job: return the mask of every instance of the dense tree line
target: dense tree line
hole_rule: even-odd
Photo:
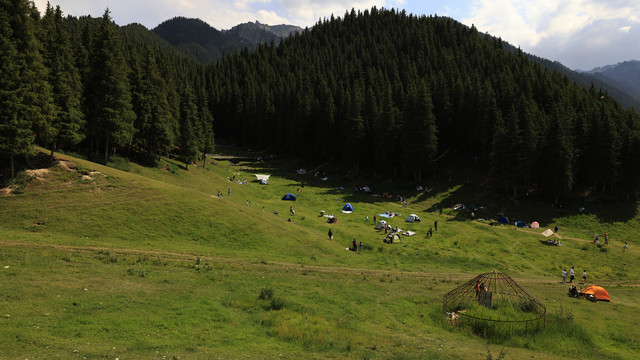
[[[315,26],[281,41],[262,44],[255,51],[241,50],[210,65],[200,65],[139,24],[117,27],[106,10],[102,18],[63,16],[61,9],[49,6],[41,15],[28,0],[0,0],[0,162],[11,171],[31,153],[32,144],[81,153],[96,161],[107,162],[114,153],[153,162],[163,155],[179,156],[188,164],[214,149],[214,133],[253,148],[266,149],[319,163],[329,162],[361,173],[411,177],[418,183],[438,170],[438,164],[457,152],[484,164],[496,188],[518,194],[534,186],[555,199],[587,185],[601,192],[615,187],[633,195],[640,185],[640,117],[634,110],[625,109],[607,94],[593,87],[585,90],[558,72],[550,72],[520,51],[506,51],[502,41],[445,17],[409,15],[402,11],[373,9],[319,21]]]
[[[96,161],[106,163],[115,152],[127,156],[140,153],[146,161],[154,162],[160,155],[173,153],[183,157],[187,165],[205,153],[213,151],[213,120],[208,102],[204,68],[180,54],[163,40],[143,27],[135,24],[120,28],[112,20],[108,10],[98,19],[87,17],[63,17],[61,8],[48,5],[43,14],[39,13],[31,0],[0,0],[0,83],[0,159],[10,171],[10,178],[14,175],[16,164],[30,156],[33,143],[55,150],[77,151]]]
[[[604,92],[580,87],[561,74],[547,70],[520,51],[506,51],[502,41],[445,17],[408,15],[403,11],[372,9],[362,12],[350,11],[342,17],[322,20],[313,27],[276,45],[265,44],[252,53],[245,51],[224,58],[209,68],[213,86],[213,107],[219,134],[232,137],[249,146],[260,148],[272,147],[277,151],[316,161],[331,161],[357,171],[363,169],[378,173],[411,176],[417,181],[436,171],[438,161],[450,152],[461,152],[485,164],[494,186],[518,194],[535,186],[552,198],[568,194],[578,186],[592,186],[600,191],[619,185],[630,194],[637,189],[639,178],[638,155],[640,118],[634,110],[624,109]]]

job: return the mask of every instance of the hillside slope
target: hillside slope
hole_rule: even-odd
[[[62,356],[109,357],[174,357],[203,359],[218,357],[338,359],[353,358],[483,358],[503,352],[510,357],[633,359],[638,349],[640,309],[637,303],[639,271],[636,218],[622,223],[602,223],[591,212],[580,214],[558,210],[542,227],[560,223],[563,247],[542,246],[539,232],[507,226],[489,226],[486,220],[470,221],[469,212],[445,207],[441,216],[433,208],[481,192],[474,184],[437,183],[430,193],[387,182],[371,184],[373,195],[339,188],[338,183],[350,189],[355,181],[336,174],[328,181],[294,172],[288,160],[259,161],[251,154],[240,154],[246,161],[217,161],[185,170],[180,163],[165,159],[160,168],[146,168],[130,163],[130,171],[121,171],[57,153],[60,164],[31,171],[23,188],[12,195],[0,197],[0,252],[3,313],[3,355],[34,358]],[[455,330],[445,319],[441,309],[442,295],[474,276],[494,269],[507,273],[547,306],[547,328],[537,335],[488,340],[468,332]],[[613,303],[594,303],[566,297],[566,285],[559,283],[561,269],[572,265],[589,270],[589,281],[607,287]],[[419,233],[396,244],[382,243],[383,232],[373,229],[373,216],[388,210],[404,215],[388,220],[390,224]],[[521,219],[532,218],[548,206],[531,202],[502,210]],[[609,249],[588,244],[591,231],[608,228],[612,239]],[[409,205],[373,194],[380,192],[406,194]],[[490,218],[501,200],[477,210],[477,218]],[[365,243],[362,255],[345,249],[354,238]],[[271,173],[270,185],[258,185],[253,173]],[[404,214],[419,213],[423,223],[405,223]],[[319,210],[337,215],[339,222],[330,226]],[[299,195],[295,203],[280,200],[286,191]],[[354,205],[353,215],[339,212],[345,201]],[[424,235],[436,220],[440,222],[432,238]],[[620,248],[624,239],[632,245],[626,253]],[[336,239],[328,241],[327,228],[332,228]]]

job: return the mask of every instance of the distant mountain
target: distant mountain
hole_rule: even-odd
[[[200,62],[204,63],[220,57],[225,53],[231,53],[240,46],[237,41],[228,35],[212,27],[203,20],[180,17],[176,17],[160,24],[152,31],[175,46],[184,53],[190,57]]]
[[[631,108],[640,109],[640,62],[634,61],[594,69],[588,72],[575,71],[570,69],[559,62],[553,61],[530,54],[526,54],[530,59],[540,64],[551,71],[556,71],[567,76],[570,80],[587,89],[592,85],[597,89],[601,89],[620,102],[620,104],[627,108]],[[516,47],[503,41],[505,49],[512,52],[518,51]],[[634,67],[625,65],[622,69],[614,70],[612,69],[626,63],[635,63]],[[620,79],[624,80],[624,76],[629,76],[628,82],[617,80]],[[626,72],[626,74],[617,76],[604,74],[621,74]],[[625,85],[627,82],[631,84],[635,86]],[[635,67],[635,74],[633,70]]]
[[[229,30],[223,30],[223,32],[231,36],[238,41],[243,47],[247,47],[250,49],[254,49],[261,43],[267,43],[273,40],[279,42],[281,38],[285,38],[294,33],[303,31],[302,27],[291,25],[281,25],[271,26],[257,22],[250,22],[237,25]]]
[[[626,92],[640,102],[640,61],[634,60],[618,63],[618,64],[595,68],[585,73],[590,74],[604,82],[610,83],[617,86],[621,89]]]
[[[190,57],[202,63],[207,63],[219,58],[224,54],[229,54],[239,49],[246,48],[253,50],[261,43],[267,43],[273,41],[279,42],[281,38],[287,37],[293,32],[302,31],[301,27],[290,25],[269,26],[258,22],[240,24],[228,30],[219,31],[202,20],[180,17],[176,17],[160,24],[153,31]]]

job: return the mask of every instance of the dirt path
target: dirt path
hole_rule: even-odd
[[[273,269],[346,275],[393,276],[400,276],[418,279],[447,280],[468,280],[476,274],[458,273],[436,273],[412,271],[378,269],[336,266],[326,266],[274,261],[264,262],[255,262],[246,259],[228,258],[209,256],[203,256],[177,252],[131,249],[123,249],[106,247],[28,243],[0,241],[0,246],[50,249],[68,252],[91,253],[98,254],[102,252],[119,255],[146,255],[168,260],[195,262],[198,257],[203,261],[236,265],[244,268],[263,269]],[[559,283],[559,279],[539,278],[518,278],[518,282],[524,283],[553,284]],[[601,285],[640,286],[640,280],[634,280],[612,281],[598,281]]]

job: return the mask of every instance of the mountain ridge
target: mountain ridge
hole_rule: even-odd
[[[282,24],[273,26],[260,23],[258,21],[239,24],[227,30],[219,30],[198,18],[175,17],[161,23],[151,31],[155,33],[179,49],[188,56],[201,63],[207,63],[218,59],[225,55],[244,48],[252,50],[262,43],[268,43],[272,41],[277,42],[293,33],[303,31],[300,26]]]

